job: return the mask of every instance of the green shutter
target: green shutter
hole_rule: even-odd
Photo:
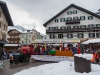
[[[62,22],[62,18],[61,17],[60,22]]]

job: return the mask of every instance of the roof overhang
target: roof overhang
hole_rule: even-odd
[[[0,5],[2,9],[6,19],[8,23],[8,26],[13,26],[13,23],[9,12],[7,6],[5,2],[1,1],[0,0]]]
[[[15,47],[20,46],[20,44],[5,44],[4,47],[13,47],[11,46]]]

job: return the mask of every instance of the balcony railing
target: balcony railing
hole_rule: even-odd
[[[66,20],[66,24],[75,24],[80,23],[80,19],[76,19],[72,20]]]
[[[21,39],[19,38],[7,38],[7,40],[12,41],[17,41]]]
[[[73,32],[83,32],[96,31],[100,31],[100,27],[95,27],[91,28],[75,28],[63,29],[54,29],[46,30],[46,33],[60,33]]]

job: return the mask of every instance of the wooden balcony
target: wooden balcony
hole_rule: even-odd
[[[100,27],[94,27],[92,28],[76,28],[64,29],[58,29],[52,30],[54,29],[50,30],[46,30],[47,35],[49,33],[62,33],[75,32],[83,32],[96,31],[100,31]]]
[[[7,38],[7,40],[12,41],[17,41],[21,39],[19,38]]]
[[[19,33],[10,33],[9,36],[19,36]]]
[[[74,19],[72,20],[66,20],[66,24],[78,24],[79,23],[80,25],[80,19]]]

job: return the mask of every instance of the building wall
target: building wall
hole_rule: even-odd
[[[8,25],[7,21],[1,7],[0,8],[0,39],[2,39],[6,40],[6,37]],[[3,36],[4,34],[5,36]]]
[[[21,33],[20,36],[20,44],[27,44],[27,45],[31,44],[32,40],[32,33]]]
[[[100,24],[100,19],[96,17],[93,16],[93,19],[94,20],[88,20],[88,16],[92,16],[93,15],[91,15],[87,13],[77,9],[73,7],[72,7],[66,11],[56,18],[57,19],[59,19],[57,23],[55,23],[55,20],[51,21],[46,27],[47,30],[49,27],[56,27],[56,26],[60,29],[61,26],[66,26],[67,28],[67,26],[71,26],[72,29],[74,25],[75,26],[79,26],[83,25],[96,24]],[[77,16],[77,17],[84,16],[85,16],[86,19],[82,21],[80,21],[80,24],[69,24],[65,25],[67,24],[64,22],[60,22],[61,17],[62,18],[65,18],[72,17],[72,18]],[[77,10],[77,14],[75,14],[67,15],[67,11],[75,11],[73,10]],[[88,33],[90,32],[84,32],[85,36],[84,34],[84,38],[88,38]],[[46,39],[49,39],[49,34],[46,34]],[[73,33],[75,35],[78,33]],[[95,33],[97,32],[92,32]],[[67,33],[66,32],[66,34],[67,34]],[[75,38],[75,37],[74,36],[74,38]],[[76,38],[77,38],[77,37],[76,36]]]

